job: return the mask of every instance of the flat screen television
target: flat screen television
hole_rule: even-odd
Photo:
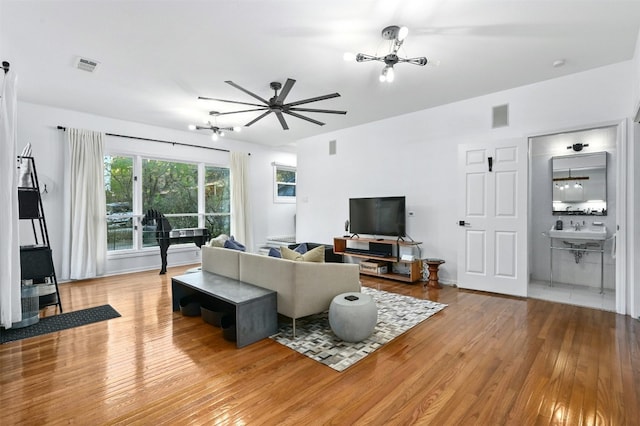
[[[349,198],[349,212],[350,232],[353,234],[365,234],[379,236],[389,236],[406,237],[406,217],[405,196],[397,196],[395,197],[387,197]]]

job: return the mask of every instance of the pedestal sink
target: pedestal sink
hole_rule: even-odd
[[[550,252],[550,286],[553,285],[553,250],[568,251],[575,256],[575,262],[579,263],[584,254],[591,252],[600,253],[600,294],[604,293],[604,247],[607,234],[605,225],[597,226],[592,225],[578,228],[570,227],[566,229],[558,230],[553,227],[549,230]],[[555,247],[554,242],[561,245]]]
[[[605,240],[607,235],[605,226],[596,226],[590,227],[586,226],[577,230],[572,227],[560,230],[553,228],[549,231],[549,236],[552,238],[576,239],[587,240]]]

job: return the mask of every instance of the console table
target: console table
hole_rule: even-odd
[[[199,271],[178,276],[172,278],[172,309],[177,312],[180,308],[180,300],[184,297],[195,294],[199,296],[203,302],[214,300],[223,303],[228,310],[235,313],[236,337],[236,346],[240,348],[277,333],[277,292],[256,286],[234,279],[204,271]]]
[[[401,247],[413,247],[418,246],[422,242],[412,241],[401,241],[400,239],[390,240],[352,237],[335,237],[333,250],[336,255],[349,256],[362,259],[371,259],[381,261],[388,266],[387,271],[383,273],[378,273],[378,271],[371,271],[361,268],[360,273],[367,275],[372,275],[385,278],[412,283],[421,279],[422,261],[419,259],[405,260],[401,257],[400,250]],[[406,269],[406,273],[401,273],[393,272],[393,264],[402,265]],[[349,243],[366,245],[368,249],[355,249],[351,247]],[[374,250],[370,250],[372,246],[384,249],[385,253],[378,253]]]

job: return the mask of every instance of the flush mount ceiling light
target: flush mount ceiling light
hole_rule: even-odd
[[[394,65],[403,62],[421,66],[426,65],[428,61],[426,57],[406,58],[402,58],[398,56],[398,52],[408,34],[408,28],[394,25],[383,28],[381,35],[383,39],[390,41],[390,52],[383,56],[374,56],[362,53],[355,54],[355,62],[361,62],[376,61],[383,62],[385,65],[380,75],[380,82],[393,82],[395,77],[394,69]],[[350,59],[349,55],[345,54],[345,59]]]
[[[195,125],[192,124],[188,126],[190,130],[212,130],[212,140],[217,141],[219,137],[224,136],[224,131],[229,131],[240,132],[242,128],[237,126],[233,127],[224,127],[224,128],[213,125],[209,122],[205,126]]]

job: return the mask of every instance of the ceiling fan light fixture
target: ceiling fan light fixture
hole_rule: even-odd
[[[215,132],[214,132],[211,137],[213,141],[217,141],[219,138],[218,134]]]
[[[192,130],[196,130],[196,125],[192,124],[189,124],[188,127],[188,129],[194,131]]]
[[[242,128],[239,126],[234,126],[232,130],[235,132],[240,132]]]
[[[338,92],[325,95],[309,98],[292,102],[286,102],[285,100],[297,80],[288,78],[283,86],[280,82],[270,82],[270,88],[274,91],[274,95],[268,100],[248,90],[229,80],[224,82],[256,99],[262,103],[253,103],[214,98],[204,97],[201,96],[197,99],[202,99],[250,106],[254,108],[235,111],[223,112],[211,111],[210,114],[216,117],[224,115],[260,111],[260,115],[244,125],[248,127],[265,117],[272,114],[276,116],[283,130],[288,130],[289,128],[285,119],[285,115],[291,116],[297,118],[322,126],[324,123],[300,113],[303,112],[338,114],[344,115],[348,112],[344,111],[316,108],[309,108],[301,105],[325,100],[341,96]],[[236,131],[232,128],[226,128],[223,130]]]

